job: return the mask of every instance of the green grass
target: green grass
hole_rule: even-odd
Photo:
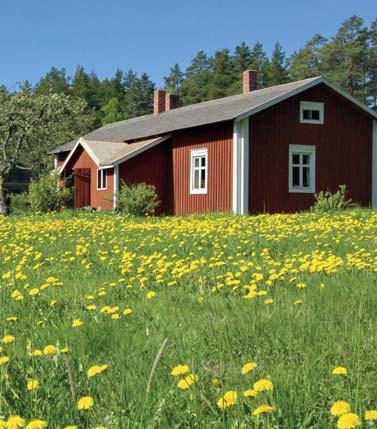
[[[377,302],[376,283],[377,261],[377,213],[364,209],[326,215],[311,214],[240,217],[221,215],[136,220],[109,213],[68,213],[56,215],[0,218],[1,274],[1,338],[8,333],[17,339],[13,344],[1,344],[0,356],[9,356],[10,362],[0,366],[0,416],[20,415],[28,422],[35,417],[45,420],[52,429],[76,424],[80,429],[101,426],[109,428],[336,428],[336,419],[328,412],[333,402],[340,399],[346,400],[361,419],[367,409],[376,409]],[[179,389],[171,371],[177,364],[187,364],[200,379],[187,390]],[[274,389],[252,398],[244,398],[242,393],[261,377],[273,381]],[[68,354],[58,353],[52,356],[31,357],[29,352],[49,345],[70,349]],[[215,404],[229,390],[238,391],[238,404],[223,410]],[[87,395],[93,396],[94,406],[88,411],[77,410],[77,399]],[[87,369],[95,364],[109,364],[109,369],[91,379],[86,376]],[[254,417],[252,412],[264,402],[273,405],[273,413]],[[106,305],[119,307],[117,320],[99,310]],[[247,287],[254,283],[257,290],[267,294],[246,299]],[[245,375],[240,374],[245,362],[255,362],[258,368]],[[30,378],[41,382],[37,390],[27,391],[26,384]],[[336,366],[347,367],[348,376],[331,375]],[[75,329],[70,326],[73,319],[80,319],[84,325]],[[55,287],[47,277],[57,278],[64,285]],[[29,296],[32,288],[39,288],[39,295]],[[154,298],[146,299],[147,291],[157,292]],[[132,315],[122,315],[126,307],[132,308]],[[96,311],[87,311],[88,304],[96,304]],[[24,296],[22,300],[15,301],[15,291]],[[211,383],[214,378],[221,380],[220,387]],[[165,339],[166,343],[158,360],[157,355]],[[6,321],[15,315],[18,321]],[[266,299],[273,299],[272,304],[265,304]],[[304,303],[294,305],[299,298]]]

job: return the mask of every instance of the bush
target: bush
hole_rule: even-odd
[[[10,200],[11,210],[14,212],[26,212],[30,210],[30,206],[29,195],[25,192],[23,193],[18,193],[10,194]]]
[[[312,208],[313,211],[321,213],[342,210],[353,207],[352,200],[350,199],[346,200],[346,185],[340,185],[338,191],[334,193],[327,191],[326,192],[322,191],[315,195],[316,202]]]
[[[29,199],[31,207],[33,211],[46,213],[47,212],[58,211],[64,207],[67,207],[72,199],[72,193],[70,189],[63,187],[58,187],[59,176],[56,174],[47,174],[42,176],[37,180],[32,180],[29,187]]]
[[[153,215],[155,210],[160,203],[154,186],[143,183],[133,185],[129,186],[123,183],[118,196],[119,202],[119,210],[130,215],[139,216]]]

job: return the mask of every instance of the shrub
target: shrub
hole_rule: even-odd
[[[153,215],[155,210],[160,203],[154,186],[143,183],[141,183],[129,186],[123,183],[118,196],[119,200],[119,210],[129,215],[138,216]]]
[[[42,176],[37,180],[32,180],[29,187],[29,199],[32,210],[36,212],[47,212],[58,211],[69,204],[72,199],[72,193],[70,189],[63,187],[58,187],[58,182],[59,178],[57,174],[47,174]]]
[[[29,197],[28,193],[24,192],[25,193],[18,193],[10,194],[10,198],[11,210],[14,212],[25,212],[29,210],[30,210],[30,204]]]
[[[346,200],[346,185],[340,185],[338,191],[334,193],[327,191],[326,192],[322,191],[315,195],[315,202],[312,208],[313,211],[321,213],[334,211],[341,210],[354,206],[351,199]]]

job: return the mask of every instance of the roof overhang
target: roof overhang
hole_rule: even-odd
[[[275,105],[283,101],[307,90],[311,88],[320,84],[324,84],[335,92],[348,100],[355,105],[360,109],[365,112],[371,116],[375,119],[377,119],[377,112],[371,109],[352,96],[347,92],[343,90],[326,79],[322,77],[319,77],[293,90],[287,91],[286,93],[279,96],[267,102],[256,107],[246,111],[233,118],[237,121],[244,119],[257,113]]]
[[[91,145],[89,141],[82,137],[80,137],[75,145],[72,149],[59,170],[60,175],[63,172],[74,155],[77,149],[81,146],[88,154],[93,161],[97,165],[98,169],[105,169],[112,168],[144,152],[169,139],[172,136],[170,134],[150,139],[141,140],[135,143],[135,149],[132,149],[133,143],[119,142],[117,143],[113,142],[99,141],[95,142],[102,145],[111,144],[119,145],[119,149],[125,149],[118,151],[121,153],[115,154],[112,159],[101,160],[96,152]]]

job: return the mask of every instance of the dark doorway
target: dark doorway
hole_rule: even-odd
[[[75,169],[73,172],[74,197],[74,208],[79,208],[83,207],[90,206],[90,169]]]

